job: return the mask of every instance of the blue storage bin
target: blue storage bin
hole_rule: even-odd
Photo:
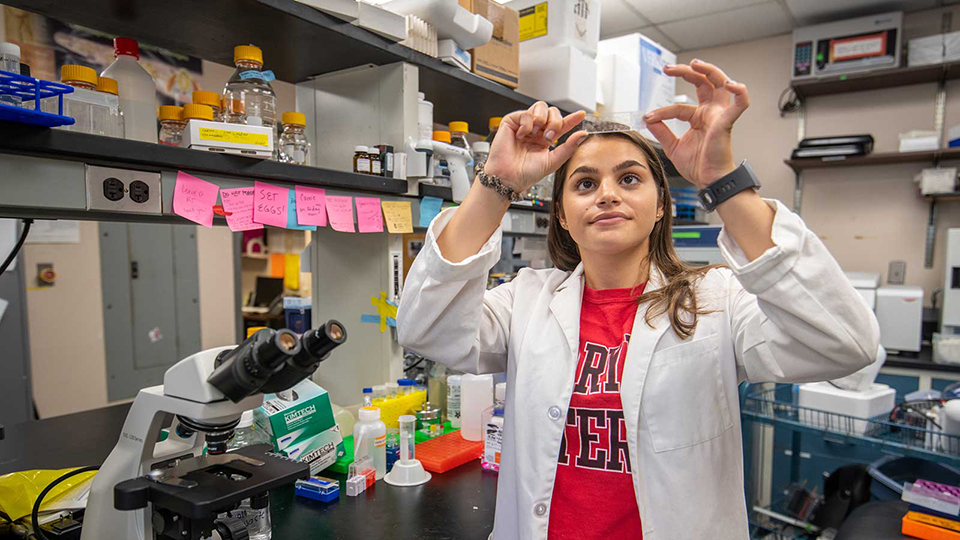
[[[888,456],[874,462],[869,466],[868,471],[873,480],[871,484],[871,495],[878,500],[900,500],[905,482],[914,482],[919,479],[923,479],[954,486],[960,486],[960,471],[947,465],[913,457],[902,457]]]

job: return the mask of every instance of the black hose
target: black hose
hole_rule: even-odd
[[[39,513],[40,507],[44,498],[51,490],[62,482],[74,476],[88,472],[99,470],[100,466],[90,466],[88,467],[83,467],[67,473],[58,478],[45,487],[38,496],[34,504],[31,515],[31,524],[37,537],[41,540],[50,540],[46,536],[39,524]]]
[[[24,243],[33,222],[33,219],[28,219],[23,219],[24,226],[19,239],[17,243],[4,261],[2,265],[0,265],[0,275],[2,275],[11,264]]]

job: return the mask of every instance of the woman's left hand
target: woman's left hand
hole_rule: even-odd
[[[717,66],[694,59],[689,65],[683,64],[665,66],[664,71],[667,75],[682,78],[696,87],[698,105],[676,104],[658,109],[645,115],[644,119],[650,132],[660,141],[666,155],[684,178],[701,189],[736,169],[733,158],[731,136],[733,125],[748,106],[749,100],[746,86],[729,79]],[[679,139],[662,121],[674,118],[689,122],[690,127]]]

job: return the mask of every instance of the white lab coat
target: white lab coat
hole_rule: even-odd
[[[645,305],[640,306],[633,328],[621,388],[635,493],[641,516],[644,540],[748,539],[748,523],[744,489],[738,389],[739,382],[801,382],[827,380],[847,375],[875,361],[880,333],[875,317],[816,235],[807,229],[801,219],[777,202],[767,201],[776,211],[772,235],[775,246],[750,263],[730,236],[720,233],[720,246],[729,267],[710,271],[698,285],[699,304],[715,311],[700,317],[694,336],[683,341],[672,331],[667,316],[655,317],[652,328],[644,322]],[[507,372],[505,424],[493,539],[546,540],[558,456],[578,358],[583,270],[521,270],[514,281],[486,291],[487,273],[500,258],[501,230],[494,233],[479,253],[457,264],[443,259],[435,240],[457,210],[447,209],[432,222],[422,250],[407,277],[398,314],[398,339],[404,347],[458,370],[473,373]],[[653,268],[646,290],[662,287],[662,276]],[[631,496],[626,493],[596,493],[597,497]]]

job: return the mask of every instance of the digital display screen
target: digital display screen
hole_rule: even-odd
[[[698,231],[674,231],[673,234],[673,238],[690,239],[697,239],[701,238],[701,233]]]

